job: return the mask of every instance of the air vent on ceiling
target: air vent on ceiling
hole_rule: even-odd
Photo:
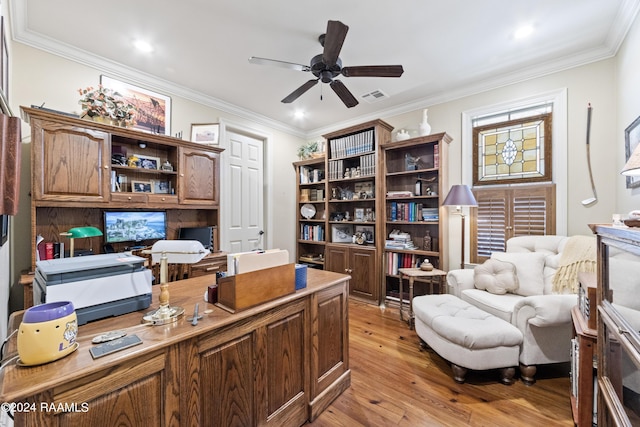
[[[361,95],[361,98],[366,101],[366,102],[371,103],[377,102],[390,97],[387,94],[382,91],[378,89]]]

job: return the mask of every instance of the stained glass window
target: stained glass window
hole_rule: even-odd
[[[550,181],[551,177],[551,113],[522,118],[474,127],[474,185],[502,184],[506,183]]]

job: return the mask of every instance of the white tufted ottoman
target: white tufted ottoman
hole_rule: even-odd
[[[514,382],[515,369],[519,361],[519,347],[523,339],[522,333],[514,326],[450,294],[417,296],[413,300],[413,308],[415,316],[415,330],[419,337],[443,358],[452,363],[454,381],[463,383],[468,369],[479,370],[500,369],[501,382],[508,385]]]

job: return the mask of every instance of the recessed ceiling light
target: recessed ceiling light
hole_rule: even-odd
[[[304,118],[305,114],[304,111],[300,110],[298,110],[294,112],[294,116],[296,119],[300,119]]]
[[[139,50],[143,52],[151,52],[153,51],[153,47],[147,42],[140,40],[138,40],[134,42],[134,46]]]
[[[517,39],[521,39],[527,37],[532,34],[534,29],[533,26],[529,25],[524,25],[519,28],[515,31],[514,36]]]

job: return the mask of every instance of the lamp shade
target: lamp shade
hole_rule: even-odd
[[[103,235],[102,231],[95,227],[91,226],[87,226],[83,227],[75,227],[70,229],[65,233],[60,234],[72,238],[85,238],[99,236]]]
[[[635,149],[622,169],[621,174],[627,176],[640,176],[640,143]]]
[[[205,249],[201,242],[194,240],[159,240],[153,244],[151,251],[153,264],[159,262],[163,254],[166,255],[168,263],[177,264],[192,264],[198,262],[210,252],[206,249]]]
[[[477,206],[477,202],[470,189],[467,185],[453,185],[443,203],[443,206]]]

